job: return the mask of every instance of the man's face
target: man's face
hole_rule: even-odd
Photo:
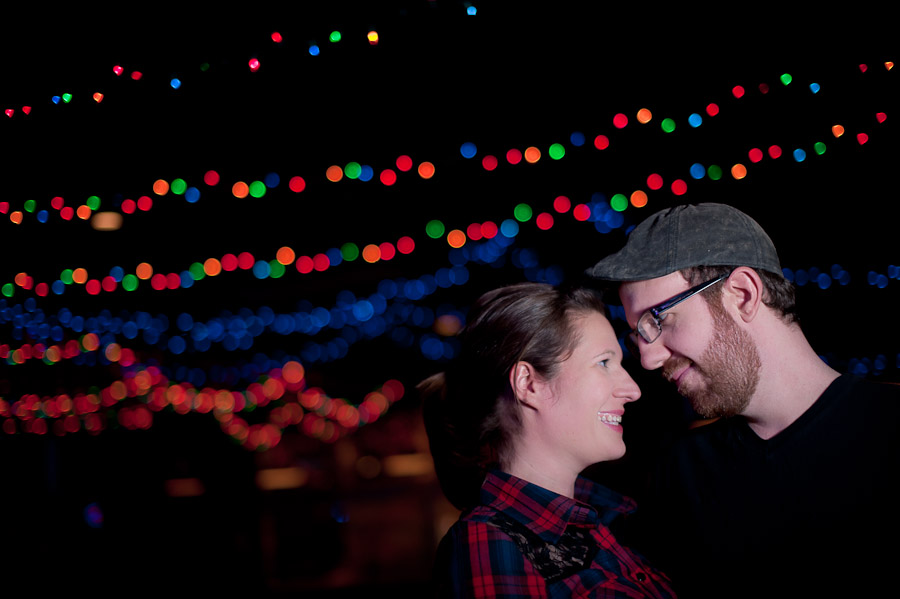
[[[645,369],[661,369],[664,377],[675,384],[680,394],[689,399],[695,411],[702,417],[732,416],[744,412],[753,396],[759,379],[760,361],[757,349],[749,335],[737,325],[733,319],[721,305],[710,306],[703,297],[693,297],[664,313],[661,336],[651,344],[638,340],[641,362]],[[620,288],[620,295],[629,326],[633,327],[641,315],[647,310],[688,289],[689,285],[682,275],[676,272],[666,276],[645,281],[624,283]]]

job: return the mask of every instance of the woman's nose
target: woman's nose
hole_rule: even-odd
[[[624,398],[627,402],[639,400],[641,394],[641,390],[637,384],[627,371],[623,371],[623,376],[618,387],[618,396]]]

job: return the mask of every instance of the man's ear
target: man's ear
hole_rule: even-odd
[[[537,374],[533,366],[528,361],[518,361],[510,371],[510,383],[516,398],[523,406],[535,409],[539,408],[541,397],[545,390],[545,384]]]
[[[730,277],[725,281],[724,298],[736,311],[738,316],[745,322],[750,322],[755,318],[761,306],[764,293],[764,285],[759,275],[754,269],[747,267],[739,267],[733,271]]]

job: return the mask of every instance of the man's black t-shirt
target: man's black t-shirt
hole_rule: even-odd
[[[895,572],[900,564],[900,507],[895,489],[900,465],[900,386],[875,383],[845,374],[834,381],[813,406],[781,433],[766,441],[757,436],[741,417],[720,420],[691,430],[666,453],[654,480],[654,491],[639,503],[639,537],[633,539],[655,565],[671,576],[682,598],[786,597],[872,596],[865,593],[896,593]]]

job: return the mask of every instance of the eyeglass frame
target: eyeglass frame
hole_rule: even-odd
[[[661,314],[714,285],[730,277],[733,271],[730,272],[695,286],[668,299],[663,302],[645,310],[637,320],[637,326],[625,335],[625,339],[627,347],[636,357],[640,355],[637,340],[638,336],[648,344],[654,343],[662,334],[662,321]],[[649,341],[640,330],[640,323],[649,314],[656,326],[658,334]]]

